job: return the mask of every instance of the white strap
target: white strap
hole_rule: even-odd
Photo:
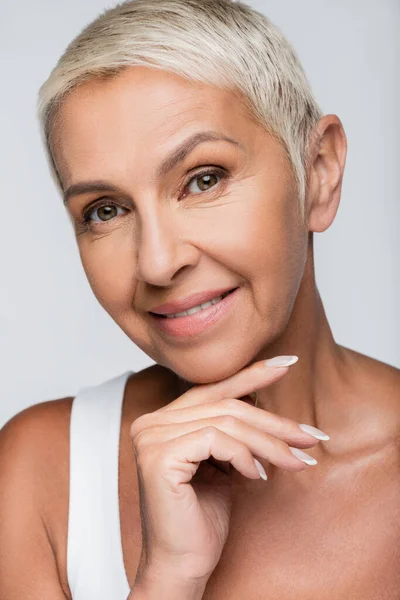
[[[118,492],[118,470],[119,444],[122,404],[126,382],[132,371],[128,371],[98,385],[81,389],[73,401],[72,406],[70,430],[70,480],[67,567],[68,580],[74,600],[126,600],[130,591],[124,567],[121,538]]]

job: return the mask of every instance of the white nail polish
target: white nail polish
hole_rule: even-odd
[[[289,449],[292,453],[295,456],[304,462],[309,465],[313,465],[317,464],[318,461],[311,456],[299,449],[295,447],[290,447],[289,445]]]
[[[320,440],[329,440],[330,438],[331,437],[320,430],[310,425],[304,424],[298,424],[300,429],[301,429],[305,432]]]
[[[267,359],[264,364],[268,367],[290,366],[298,361],[298,357],[294,355],[284,355],[280,356],[277,356],[270,359]]]
[[[260,462],[256,459],[254,457],[254,461],[261,478],[262,478],[265,480],[269,479],[268,478],[266,473],[263,467]]]

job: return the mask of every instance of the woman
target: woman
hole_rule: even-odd
[[[11,419],[1,432],[0,514],[0,596],[6,600],[203,599],[397,599],[400,586],[398,506],[399,370],[335,343],[314,277],[313,234],[328,229],[338,210],[346,152],[346,138],[338,116],[321,114],[294,51],[269,20],[243,3],[226,0],[134,0],[105,11],[70,44],[40,91],[39,112],[49,161],[74,227],[81,259],[96,298],[129,338],[157,363],[138,373],[128,372],[70,397],[32,406]]]

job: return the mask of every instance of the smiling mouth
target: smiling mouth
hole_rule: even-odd
[[[156,317],[165,319],[172,318],[167,316],[167,315],[155,313],[150,312],[150,314],[151,314]],[[237,287],[236,287],[223,294],[222,295],[222,299],[223,299],[238,289]],[[180,318],[178,317],[171,317],[174,318]],[[205,309],[199,309],[202,310],[207,310]]]

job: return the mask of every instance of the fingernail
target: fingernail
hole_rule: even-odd
[[[283,355],[281,356],[277,356],[273,358],[269,359],[266,360],[264,364],[268,367],[290,366],[298,361],[298,356],[293,355],[287,356],[288,355]]]
[[[320,440],[329,440],[330,438],[331,437],[322,431],[310,425],[304,424],[298,424],[300,428],[301,429],[305,432],[311,435]]]
[[[308,454],[299,449],[295,447],[290,447],[289,445],[289,449],[292,453],[295,456],[304,462],[309,465],[313,465],[317,464],[318,461]]]
[[[266,473],[263,467],[260,462],[256,459],[254,457],[254,461],[261,478],[262,478],[265,480],[269,479],[268,478]]]

